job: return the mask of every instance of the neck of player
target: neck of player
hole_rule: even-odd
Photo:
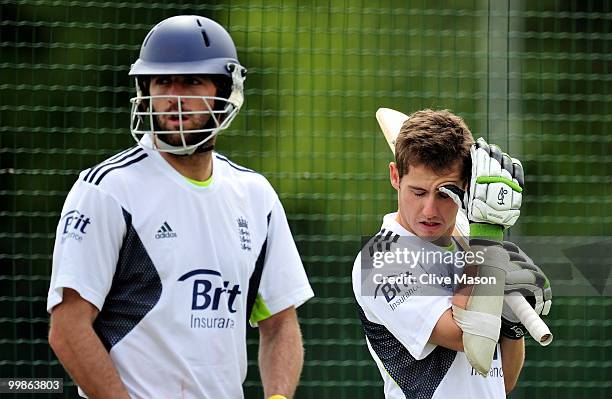
[[[160,152],[160,155],[176,170],[183,176],[193,180],[201,181],[205,181],[211,177],[212,173],[212,151],[208,151],[203,153],[197,153],[185,156],[181,156],[165,152]]]

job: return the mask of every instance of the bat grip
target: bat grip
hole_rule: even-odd
[[[552,342],[553,336],[548,327],[542,320],[523,296],[517,292],[513,292],[505,295],[505,301],[509,306],[534,339],[542,346],[547,346]]]

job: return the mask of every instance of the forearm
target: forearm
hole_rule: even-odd
[[[52,322],[49,340],[52,348],[64,367],[74,380],[91,399],[106,398],[130,398],[114,366],[108,353],[91,326],[86,323],[67,323],[56,318]]]
[[[452,298],[452,304],[457,307],[464,309],[466,309],[471,295],[474,287],[470,284],[463,284],[457,288]],[[469,277],[474,277],[478,275],[478,270],[476,266],[470,265],[466,265],[463,270],[464,274]]]
[[[463,343],[462,339],[463,335],[462,331],[453,318],[452,309],[447,309],[438,320],[430,336],[429,342],[455,351],[464,351]]]
[[[293,396],[298,383],[303,364],[304,353],[301,335],[297,319],[285,319],[273,329],[267,329],[266,332],[260,331],[259,364],[260,371],[265,397],[273,395],[282,395],[290,398]]]
[[[429,342],[457,351],[464,351],[463,342],[463,332],[454,319],[452,309],[448,309],[441,316],[435,326],[430,337]],[[467,285],[458,289],[454,294],[452,298],[452,305],[459,308],[466,309],[470,296],[473,287]]]
[[[514,340],[503,337],[501,341],[501,348],[502,366],[504,377],[504,381],[506,392],[507,394],[514,389],[524,363],[525,353],[525,346],[524,337],[518,340]]]

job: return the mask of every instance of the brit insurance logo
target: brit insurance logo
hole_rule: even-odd
[[[68,239],[73,239],[79,242],[81,242],[83,238],[87,233],[87,228],[91,223],[90,218],[85,215],[77,210],[72,210],[63,215],[59,222],[64,224],[63,225],[61,243],[63,243]]]
[[[234,317],[237,310],[239,297],[242,293],[239,284],[234,284],[229,281],[224,279],[219,271],[207,269],[196,269],[182,275],[177,282],[191,282],[191,312],[189,322],[190,328],[201,329],[208,329],[235,328],[235,323]]]
[[[166,221],[164,221],[164,222],[158,230],[155,235],[156,239],[175,238],[177,237],[177,235]]]

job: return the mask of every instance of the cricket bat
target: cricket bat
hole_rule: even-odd
[[[553,336],[548,327],[520,293],[512,293],[514,294],[505,295],[504,300],[510,307],[534,339],[542,346],[547,346],[552,342]],[[379,108],[376,113],[376,118],[385,138],[394,155],[395,153],[395,145],[397,137],[403,124],[409,117],[401,112],[387,108]]]

